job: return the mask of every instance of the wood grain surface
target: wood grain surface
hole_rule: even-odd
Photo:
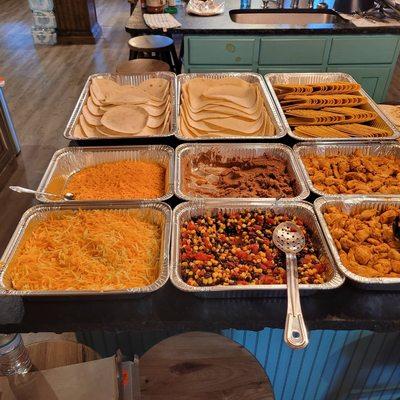
[[[256,359],[242,346],[218,334],[201,332],[189,332],[166,339],[154,346],[144,354],[140,360],[140,375],[142,400],[181,400],[185,399],[200,400],[274,400],[272,388],[263,369]]]
[[[94,350],[80,343],[69,341],[45,341],[36,343],[26,346],[30,358],[33,365],[33,370],[43,370],[81,363],[96,360],[101,358]]]

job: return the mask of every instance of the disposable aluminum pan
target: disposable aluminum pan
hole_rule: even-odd
[[[274,90],[272,85],[279,84],[313,84],[313,83],[345,81],[355,83],[357,82],[348,74],[344,73],[320,73],[314,72],[312,73],[273,73],[265,75],[267,86],[275,103],[282,122],[290,137],[300,141],[321,142],[330,142],[334,140],[343,141],[373,141],[377,142],[394,140],[400,137],[400,132],[390,121],[366,92],[361,87],[359,94],[363,96],[368,100],[368,104],[361,106],[365,109],[376,112],[379,116],[375,122],[377,128],[389,129],[393,135],[386,137],[364,137],[356,138],[352,137],[346,138],[310,138],[296,135],[289,125],[286,117]]]
[[[142,145],[140,146],[124,146],[102,147],[70,147],[61,149],[55,152],[39,185],[38,191],[47,191],[51,193],[64,193],[69,180],[75,173],[82,169],[103,163],[114,162],[123,160],[156,162],[164,167],[166,171],[165,190],[165,194],[160,197],[152,199],[135,199],[125,200],[121,199],[99,200],[89,200],[90,203],[98,202],[113,201],[152,200],[163,201],[172,197],[174,186],[174,149],[165,145]],[[36,195],[37,200],[45,203],[56,202],[54,198],[43,195]],[[77,202],[73,200],[69,200],[68,203]],[[88,202],[84,200],[76,200],[80,202]]]
[[[286,135],[286,130],[282,123],[281,119],[279,115],[273,98],[271,94],[263,81],[262,76],[256,73],[245,72],[243,73],[232,73],[197,73],[181,74],[177,76],[177,115],[178,127],[176,135],[180,140],[189,141],[222,140],[246,140],[253,139],[274,140],[282,138]],[[182,135],[179,127],[180,115],[181,93],[182,85],[191,79],[197,78],[216,79],[226,78],[227,77],[236,77],[251,83],[256,83],[260,90],[260,92],[264,98],[264,103],[270,118],[275,128],[275,135],[271,136],[237,135],[233,134],[230,136],[220,137],[212,136],[212,134],[206,137],[189,137]]]
[[[400,290],[400,278],[370,278],[360,276],[352,272],[345,267],[341,260],[333,238],[324,217],[324,213],[329,206],[336,206],[349,213],[355,212],[370,208],[375,208],[379,210],[384,210],[389,206],[395,206],[400,207],[400,198],[392,198],[372,197],[368,198],[355,196],[351,197],[343,198],[343,196],[335,197],[321,197],[315,200],[314,204],[317,215],[336,264],[340,271],[357,286],[370,290]]]
[[[251,285],[196,287],[186,284],[181,277],[179,268],[180,248],[180,228],[183,223],[193,217],[207,213],[213,214],[219,211],[225,212],[256,209],[271,210],[277,213],[283,213],[300,217],[312,231],[315,248],[320,250],[320,256],[324,256],[328,266],[329,280],[322,284],[299,284],[302,294],[310,294],[316,291],[334,289],[342,285],[344,279],[335,267],[325,239],[311,204],[304,201],[289,202],[275,201],[237,201],[221,199],[217,200],[202,201],[181,203],[173,210],[173,221],[171,255],[171,281],[180,290],[194,294],[201,297],[220,298],[253,297],[269,297],[286,296],[286,284],[266,285]]]
[[[63,135],[66,139],[79,141],[102,140],[127,139],[145,138],[164,137],[173,136],[177,130],[176,117],[176,75],[171,72],[152,72],[150,73],[141,73],[130,75],[123,75],[107,73],[101,73],[90,75],[87,80],[82,91],[77,103],[69,120]],[[154,78],[162,78],[170,81],[171,112],[170,119],[171,130],[167,133],[158,135],[134,135],[108,136],[102,136],[87,138],[83,138],[74,136],[74,129],[79,120],[83,106],[87,103],[87,99],[89,96],[89,90],[92,78],[102,77],[110,79],[120,84],[131,85],[137,85],[144,81]]]
[[[154,292],[164,286],[169,277],[169,253],[170,239],[171,217],[171,210],[170,206],[164,203],[156,202],[134,202],[126,203],[117,202],[104,205],[83,203],[69,204],[61,204],[37,205],[27,210],[23,215],[1,258],[0,263],[1,267],[0,274],[0,294],[4,295],[27,296],[43,297],[44,296],[67,296],[69,297],[80,296],[128,295],[131,297],[141,297],[146,294]],[[97,291],[82,290],[66,291],[25,291],[13,290],[7,284],[5,276],[8,266],[19,245],[23,239],[27,228],[32,222],[37,221],[50,214],[70,210],[133,210],[136,209],[142,210],[150,220],[161,224],[162,228],[162,233],[160,255],[160,273],[158,279],[153,283],[144,287],[130,288],[117,290]]]
[[[207,151],[212,151],[223,159],[237,156],[239,159],[249,159],[266,154],[271,157],[275,157],[283,160],[287,162],[289,174],[295,178],[295,196],[282,198],[280,200],[299,200],[306,199],[310,193],[304,182],[303,176],[297,161],[294,157],[292,149],[285,145],[280,144],[250,143],[199,143],[189,144],[190,143],[178,146],[175,153],[175,194],[182,199],[187,200],[197,200],[205,196],[187,193],[184,186],[185,162]],[[246,198],[247,201],[256,201],[261,198]],[[275,200],[273,197],[269,199]]]
[[[330,197],[344,196],[345,197],[353,196],[355,195],[341,194],[332,195],[319,190],[314,186],[307,169],[303,161],[303,157],[310,156],[331,156],[352,155],[357,150],[361,151],[362,155],[369,156],[393,156],[399,159],[400,164],[400,144],[392,143],[381,144],[361,143],[337,143],[315,144],[308,143],[296,144],[293,149],[295,157],[303,173],[306,182],[310,190],[317,195],[321,196]],[[358,197],[370,196],[379,197],[392,197],[396,195],[388,195],[376,193],[363,195],[357,194]]]

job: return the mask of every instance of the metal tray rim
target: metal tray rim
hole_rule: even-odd
[[[9,296],[36,297],[62,297],[93,296],[126,295],[139,296],[152,293],[160,289],[166,284],[169,279],[169,253],[171,238],[172,210],[168,203],[157,202],[132,201],[130,202],[110,202],[107,204],[100,204],[76,203],[72,205],[64,203],[40,204],[32,207],[25,211],[21,218],[0,259],[0,294]],[[165,217],[165,223],[163,229],[164,241],[161,245],[160,254],[161,263],[160,274],[156,281],[149,285],[143,287],[122,289],[118,290],[102,291],[75,290],[73,291],[25,291],[9,289],[3,285],[3,277],[7,269],[8,265],[6,261],[16,250],[24,234],[26,227],[38,211],[45,210],[51,211],[52,210],[105,209],[145,209],[150,208],[161,211]]]
[[[392,136],[375,138],[361,138],[337,139],[329,138],[325,140],[322,138],[307,138],[298,136],[293,132],[288,123],[272,85],[270,78],[284,75],[304,77],[313,76],[322,76],[341,77],[346,79],[350,82],[357,83],[357,81],[349,74],[341,72],[317,72],[313,73],[269,73],[264,75],[264,79],[274,101],[279,115],[284,126],[289,136],[301,142],[330,142],[334,141],[342,143],[343,142],[353,142],[368,141],[373,142],[382,141],[392,141],[398,139],[400,136],[400,132],[379,108],[372,98],[365,91],[361,86],[360,93],[367,98],[369,104],[373,109],[392,131]]]
[[[80,200],[58,201],[52,201],[45,196],[38,194],[34,195],[39,202],[48,204],[57,203],[65,203],[74,204],[78,202],[83,203],[87,203],[106,204],[110,202],[152,201],[164,201],[169,199],[174,195],[175,179],[174,180],[175,169],[174,162],[175,164],[174,150],[171,146],[162,144],[156,144],[154,145],[140,145],[118,146],[103,146],[99,147],[87,146],[65,147],[58,150],[54,153],[38,186],[37,191],[44,191],[53,176],[54,171],[61,156],[69,152],[89,152],[98,153],[116,151],[135,151],[148,150],[165,151],[169,153],[169,176],[170,182],[168,192],[163,196],[152,199],[102,200]]]
[[[295,174],[295,178],[302,191],[295,197],[289,197],[278,199],[281,201],[289,201],[304,200],[311,194],[306,183],[305,184],[303,173],[298,162],[294,156],[293,149],[287,145],[279,143],[236,143],[216,142],[206,143],[202,142],[200,143],[183,143],[176,147],[175,152],[175,195],[179,198],[186,201],[194,201],[199,200],[199,197],[190,196],[183,193],[180,182],[181,170],[181,154],[186,150],[195,147],[200,150],[210,148],[214,146],[222,146],[230,148],[238,148],[242,147],[247,148],[258,148],[263,149],[266,151],[275,149],[279,149],[286,154],[288,159],[291,164]],[[261,198],[231,198],[226,197],[223,199],[232,200],[238,200],[257,201]],[[267,200],[277,200],[274,198],[264,198]],[[214,198],[206,198],[210,200]]]
[[[356,196],[362,198],[372,198],[370,196],[382,198],[392,198],[400,195],[388,194],[359,194],[355,195],[349,194],[338,194],[332,195],[319,190],[313,184],[306,167],[302,160],[300,152],[302,148],[328,148],[332,146],[344,148],[348,146],[364,148],[374,147],[378,148],[382,148],[391,146],[400,149],[400,144],[396,142],[393,143],[385,142],[381,144],[373,142],[363,141],[365,142],[322,142],[318,143],[306,142],[298,143],[293,146],[293,152],[296,159],[303,174],[303,176],[308,187],[311,192],[319,196],[328,198],[340,196],[346,197]]]
[[[394,202],[398,203],[400,207],[400,197],[388,197],[370,196],[369,198],[365,198],[365,196],[348,196],[344,198],[343,196],[334,196],[328,197],[325,196],[317,198],[314,202],[314,206],[319,222],[336,265],[339,270],[350,280],[355,282],[360,286],[369,289],[373,289],[379,286],[382,290],[385,285],[387,290],[395,289],[394,285],[399,286],[400,284],[400,278],[369,278],[360,276],[347,269],[341,261],[338,251],[332,237],[328,226],[323,215],[322,209],[325,205],[337,202],[344,204],[354,205],[361,202],[371,204],[377,203]]]
[[[312,204],[304,200],[283,202],[279,201],[263,200],[254,201],[238,200],[217,200],[201,200],[197,201],[183,202],[174,208],[173,212],[171,242],[170,269],[170,280],[177,289],[194,294],[203,295],[207,296],[213,293],[245,292],[250,293],[254,292],[275,293],[281,292],[282,295],[286,295],[286,285],[267,285],[231,286],[193,287],[185,283],[179,275],[178,268],[179,255],[178,254],[179,246],[178,246],[180,227],[179,228],[180,213],[192,205],[209,207],[241,207],[245,208],[254,207],[260,207],[283,206],[287,205],[300,206],[308,210],[313,215],[321,242],[334,270],[334,274],[331,281],[320,285],[304,284],[300,284],[299,288],[302,292],[331,290],[339,287],[343,284],[345,279],[336,267],[324,235],[319,224]]]
[[[177,89],[176,94],[177,98],[176,105],[176,123],[177,127],[175,135],[179,140],[191,142],[198,141],[202,142],[205,141],[211,141],[244,140],[275,140],[283,138],[287,133],[287,129],[283,125],[274,100],[271,95],[269,88],[266,85],[261,75],[253,72],[212,72],[208,73],[184,73],[177,75]],[[277,130],[277,134],[273,136],[238,136],[214,137],[210,136],[205,138],[199,137],[194,138],[181,135],[180,128],[180,112],[181,90],[182,80],[187,79],[191,79],[201,77],[208,77],[206,76],[214,77],[212,76],[229,77],[243,77],[245,76],[252,77],[258,81],[260,85],[266,101],[270,107],[272,115],[269,115]]]
[[[111,140],[111,141],[118,140],[131,140],[147,138],[161,138],[174,136],[177,130],[176,109],[176,91],[177,87],[176,82],[176,74],[168,71],[163,71],[161,72],[156,72],[138,73],[130,75],[126,75],[114,73],[98,73],[90,75],[87,79],[71,115],[69,119],[66,127],[63,133],[64,138],[68,140],[73,140],[83,142]],[[110,77],[113,76],[141,76],[150,78],[164,76],[170,77],[172,86],[172,92],[171,99],[173,99],[171,110],[171,130],[167,134],[159,135],[146,135],[124,136],[106,137],[78,138],[73,135],[73,130],[76,124],[77,120],[81,113],[82,109],[85,104],[86,97],[88,96],[91,79],[98,77]]]

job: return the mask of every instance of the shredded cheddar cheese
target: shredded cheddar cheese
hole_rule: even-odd
[[[72,192],[77,200],[120,199],[153,199],[165,195],[165,168],[154,162],[132,161],[126,160],[109,163],[104,163],[89,167],[83,169],[73,175],[66,185],[65,192]]]
[[[161,247],[161,224],[149,222],[139,210],[81,210],[77,211],[63,211],[52,213],[41,220],[34,221],[29,225],[24,237],[8,267],[5,278],[14,290],[111,290],[146,286],[154,282],[159,274],[159,263]]]

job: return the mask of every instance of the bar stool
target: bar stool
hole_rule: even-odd
[[[146,72],[170,71],[170,66],[166,62],[156,59],[136,59],[134,60],[125,61],[117,65],[116,70],[117,74],[128,75]]]
[[[166,36],[156,35],[147,35],[143,36],[138,36],[130,39],[128,42],[130,49],[129,60],[137,59],[141,59],[145,58],[158,59],[168,63],[172,71],[178,74],[181,72],[181,63],[176,52],[173,39]]]

